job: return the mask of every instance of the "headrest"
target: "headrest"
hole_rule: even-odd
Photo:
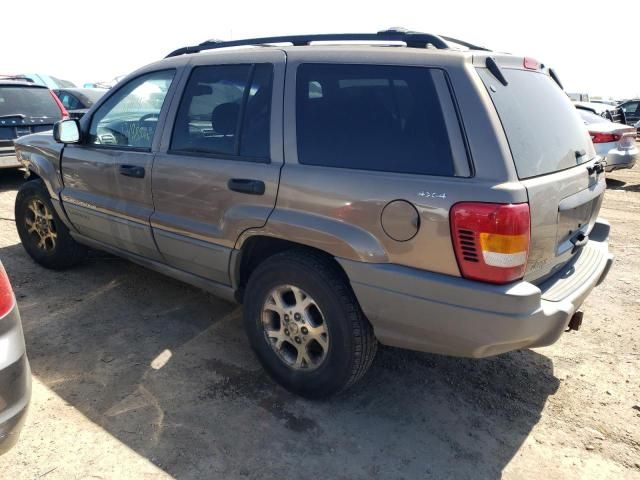
[[[236,129],[240,108],[238,103],[232,102],[234,103],[224,103],[219,105],[213,110],[211,118],[212,123],[212,127],[216,133],[226,135],[234,134]]]

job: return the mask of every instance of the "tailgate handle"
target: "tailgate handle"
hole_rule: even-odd
[[[584,232],[580,232],[572,238],[571,237],[570,241],[573,245],[572,254],[576,252],[582,248],[587,244],[589,240],[589,236],[583,233]]]
[[[599,174],[604,172],[606,164],[606,161],[597,161],[591,167],[587,167],[587,169],[590,176],[594,173],[595,173]]]

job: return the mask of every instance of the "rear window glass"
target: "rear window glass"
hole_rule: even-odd
[[[61,113],[52,95],[49,90],[45,88],[0,86],[0,116],[24,115],[25,117],[38,118],[50,118],[58,120],[61,118]]]
[[[577,108],[577,111],[585,124],[604,123],[610,121],[592,112],[582,109]]]
[[[356,169],[444,176],[456,175],[454,157],[466,158],[460,129],[444,74],[441,70],[417,67],[340,64],[301,64],[297,72],[297,135],[298,159],[301,164]]]
[[[524,70],[504,69],[502,71],[508,82],[507,86],[502,85],[486,68],[479,68],[478,72],[490,94],[499,116],[508,140],[519,178],[523,179],[563,170],[591,160],[589,152],[594,152],[583,121],[567,96],[548,75]]]

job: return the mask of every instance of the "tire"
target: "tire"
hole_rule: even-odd
[[[75,241],[71,236],[68,229],[58,216],[51,201],[49,193],[41,179],[34,179],[23,184],[17,194],[15,205],[15,222],[23,246],[32,259],[44,267],[55,270],[62,270],[76,265],[86,257],[87,249]],[[33,229],[34,222],[38,224],[38,231]]]
[[[317,253],[303,250],[290,250],[270,257],[259,265],[249,278],[244,298],[244,324],[252,347],[262,365],[272,378],[291,392],[310,399],[318,399],[330,396],[346,390],[364,376],[375,356],[377,344],[371,325],[365,317],[345,276],[332,261]],[[289,319],[285,320],[287,310],[295,303],[293,310],[289,310]],[[280,298],[283,309],[277,305],[276,295]]]

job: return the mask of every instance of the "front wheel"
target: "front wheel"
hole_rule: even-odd
[[[364,375],[373,361],[378,346],[371,326],[364,316],[346,279],[333,262],[314,252],[300,251],[287,251],[270,257],[257,267],[250,277],[245,293],[244,322],[251,344],[264,368],[279,383],[292,392],[308,398],[322,398],[338,393],[350,387]]]
[[[23,246],[29,255],[38,263],[47,268],[59,270],[73,266],[85,258],[87,250],[72,238],[67,228],[58,216],[53,206],[46,187],[40,179],[35,179],[23,184],[17,194],[15,206],[15,215],[16,227]]]

